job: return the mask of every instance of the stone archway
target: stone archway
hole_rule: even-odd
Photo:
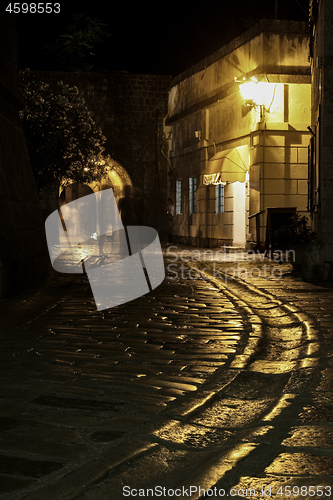
[[[112,188],[117,201],[122,195],[123,189],[125,185],[130,185],[133,187],[132,181],[126,169],[113,159],[106,160],[107,164],[107,172],[102,178],[99,182],[94,182],[88,185],[94,192],[99,191],[106,188]]]
[[[59,208],[73,201],[91,194],[94,192],[91,187],[87,185],[82,183],[75,182],[65,187],[60,194],[59,201]],[[90,228],[79,209],[73,209],[71,215],[71,234],[76,235],[82,235],[82,231],[84,231],[85,239],[90,239],[95,231],[95,221],[93,221]]]
[[[124,186],[129,185],[133,186],[131,179],[125,168],[117,162],[109,158],[106,161],[107,165],[106,169],[107,171],[99,181],[95,181],[89,184],[85,184],[78,182],[74,182],[64,187],[60,193],[59,200],[59,207],[60,207],[77,199],[102,190],[108,188],[112,188],[113,190],[116,201],[122,196]],[[72,231],[82,233],[82,227],[85,227],[85,223],[81,220],[82,216],[80,213],[74,210],[72,221]],[[88,229],[87,238],[89,238],[93,236]]]
[[[117,162],[109,158],[106,160],[107,166],[107,172],[99,181],[95,181],[89,184],[75,183],[70,184],[61,190],[59,198],[59,206],[61,206],[84,196],[94,193],[106,188],[112,188],[117,201],[122,196],[122,192],[125,185],[130,185],[133,187],[132,181],[126,169]]]
[[[70,184],[63,189],[60,194],[59,199],[59,207],[63,206],[63,205],[82,197],[94,193],[93,189],[89,186],[85,184],[76,182],[71,184]]]

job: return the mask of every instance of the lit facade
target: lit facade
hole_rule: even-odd
[[[169,96],[168,114],[165,123],[165,133],[169,141],[170,179],[169,194],[176,202],[176,218],[174,230],[175,242],[204,246],[234,245],[246,248],[259,237],[261,245],[265,245],[267,208],[272,207],[282,208],[295,207],[300,214],[306,214],[308,209],[308,147],[311,134],[307,128],[311,123],[311,82],[309,58],[309,29],[307,23],[289,21],[263,20],[256,26],[173,80]],[[256,219],[260,226],[257,234]],[[259,212],[258,218],[250,216]]]

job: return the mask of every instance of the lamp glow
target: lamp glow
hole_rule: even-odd
[[[244,80],[244,83],[241,83],[239,87],[243,98],[245,102],[245,105],[254,107],[257,106],[264,106],[266,110],[269,110],[274,100],[276,84],[268,82],[259,82],[254,78],[248,81]]]

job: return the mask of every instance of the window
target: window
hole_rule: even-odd
[[[191,214],[196,213],[196,198],[197,182],[197,178],[195,177],[190,177],[189,180],[189,213]]]
[[[224,186],[223,184],[219,184],[215,186],[215,193],[216,213],[223,213],[224,211]]]
[[[181,214],[182,212],[182,179],[177,179],[176,182],[176,214]]]

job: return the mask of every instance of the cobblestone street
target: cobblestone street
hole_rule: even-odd
[[[165,250],[167,276],[163,284],[148,294],[129,303],[99,313],[96,309],[88,281],[81,276],[54,274],[47,284],[0,304],[1,314],[0,498],[18,500],[92,500],[132,498],[136,496],[193,498],[232,496],[239,498],[263,497],[282,498],[290,496],[305,498],[329,497],[333,486],[332,416],[333,400],[333,342],[332,289],[303,282],[291,272],[291,266],[270,261],[249,261],[246,256],[236,255],[234,261],[201,258],[193,259],[193,248]],[[239,261],[242,267],[241,275],[226,277]],[[259,272],[266,265],[266,274]]]

